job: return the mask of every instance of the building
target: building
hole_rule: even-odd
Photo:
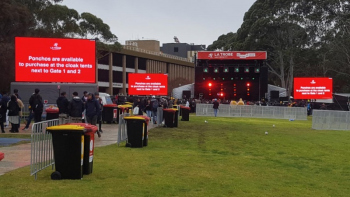
[[[139,41],[127,41],[121,50],[117,52],[112,52],[100,51],[99,54],[103,54],[98,61],[98,80],[99,91],[108,93],[112,95],[120,94],[127,95],[128,91],[128,73],[168,73],[168,95],[171,95],[172,89],[184,85],[194,83],[195,74],[194,63],[186,58],[167,54],[160,52],[159,47],[159,41],[145,40],[141,40]]]
[[[204,45],[198,45],[183,43],[165,43],[167,44],[163,44],[163,45],[160,49],[162,53],[173,55],[189,59],[189,60],[194,62],[195,59],[194,59],[196,52],[200,51],[204,51],[206,48],[206,46]]]

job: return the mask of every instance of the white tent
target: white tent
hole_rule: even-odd
[[[182,99],[183,90],[184,91],[191,91],[191,98],[194,98],[194,83],[186,85],[176,88],[174,88],[172,92],[172,96],[176,99]]]
[[[268,91],[267,95],[268,94],[267,98],[270,100],[270,92],[273,91],[279,91],[279,97],[286,97],[287,95],[286,89],[284,88],[283,88],[269,84],[268,85]]]

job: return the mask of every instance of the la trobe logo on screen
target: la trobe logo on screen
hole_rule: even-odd
[[[54,43],[52,47],[49,48],[52,50],[61,50],[62,47],[59,46],[58,43]]]
[[[151,80],[151,79],[148,75],[145,79],[147,80]]]
[[[313,80],[312,79],[311,84],[315,84],[317,83]]]

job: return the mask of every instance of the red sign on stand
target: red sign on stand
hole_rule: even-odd
[[[333,97],[333,79],[331,78],[294,78],[294,99],[332,99]]]
[[[168,87],[168,75],[166,74],[134,74],[130,73],[129,76],[128,83],[128,87],[129,95],[148,95],[165,96],[167,95]]]
[[[95,83],[96,77],[95,40],[79,39],[68,39],[44,38],[16,37],[15,41],[16,63],[15,62],[16,73],[15,78],[16,82],[55,82],[78,83]]]

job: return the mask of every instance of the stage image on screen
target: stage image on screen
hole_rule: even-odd
[[[128,78],[128,91],[129,95],[150,95],[161,96],[165,96],[167,95],[168,83],[168,75],[166,74],[142,74],[130,73]]]
[[[76,83],[96,83],[96,75],[95,42],[94,40],[80,39],[67,39],[45,38],[16,37],[15,42],[15,51],[16,55],[15,68],[16,68],[15,77],[16,82],[53,82]]]
[[[333,89],[333,79],[331,78],[294,78],[294,99],[332,99]]]

